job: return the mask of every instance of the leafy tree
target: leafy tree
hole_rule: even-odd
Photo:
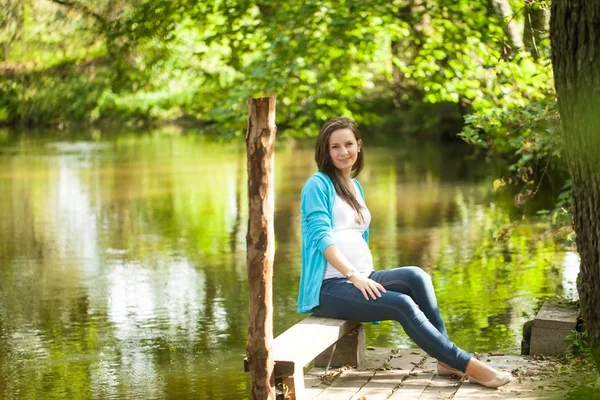
[[[498,10],[488,0],[384,1],[318,1],[222,0],[210,4],[193,0],[172,3],[164,0],[128,1],[23,0],[23,30],[11,47],[10,62],[19,66],[1,75],[0,122],[40,124],[74,121],[175,119],[186,115],[206,123],[215,123],[221,134],[241,134],[248,96],[278,95],[278,125],[298,135],[315,135],[317,124],[335,114],[346,114],[364,126],[377,122],[383,115],[397,131],[412,113],[420,126],[443,118],[436,114],[448,104],[455,114],[472,114],[465,136],[470,142],[487,144],[493,136],[494,150],[503,155],[521,147],[529,135],[528,127],[517,123],[547,109],[542,102],[551,90],[546,33],[528,17],[544,10],[543,0],[528,3],[526,15],[520,2],[507,2]],[[513,38],[514,28],[530,20],[531,41]],[[421,102],[443,105],[420,109]],[[519,131],[508,140],[504,133],[508,130]],[[6,26],[1,32],[12,33]]]

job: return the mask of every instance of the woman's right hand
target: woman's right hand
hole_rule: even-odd
[[[374,300],[381,298],[381,294],[386,292],[385,288],[379,283],[365,276],[360,273],[357,273],[350,278],[349,278],[356,288],[360,290],[367,301],[371,298]]]

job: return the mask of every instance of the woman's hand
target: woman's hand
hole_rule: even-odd
[[[367,301],[371,298],[374,300],[381,297],[381,293],[385,293],[386,291],[384,287],[379,283],[359,273],[357,273],[350,278],[349,278],[356,288],[360,290]]]

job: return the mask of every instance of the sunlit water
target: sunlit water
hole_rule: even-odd
[[[245,264],[245,236],[247,223],[245,153],[244,145],[218,144],[199,135],[171,132],[111,135],[89,132],[78,135],[45,133],[37,135],[0,132],[0,399],[134,399],[240,399],[249,397],[249,380],[243,369],[248,303]],[[451,338],[466,350],[480,352],[498,349],[519,353],[522,324],[533,315],[543,297],[558,295],[573,297],[578,261],[576,254],[560,249],[547,225],[528,218],[498,242],[493,239],[510,221],[509,214],[514,212],[509,196],[492,192],[493,170],[480,161],[470,160],[456,146],[400,142],[390,147],[373,147],[365,137],[366,167],[360,177],[372,215],[371,243],[376,269],[418,264],[431,273]],[[300,266],[299,195],[304,180],[315,170],[311,148],[283,141],[276,150],[275,199],[276,256],[274,270],[274,307],[275,335],[304,317],[295,313]],[[389,323],[366,327],[369,346],[412,346],[397,324]]]

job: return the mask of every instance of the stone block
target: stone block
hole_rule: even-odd
[[[546,301],[534,319],[532,328],[529,355],[563,355],[569,343],[565,341],[565,337],[571,334],[576,327],[577,319],[579,312],[575,309],[562,306],[553,301]]]

